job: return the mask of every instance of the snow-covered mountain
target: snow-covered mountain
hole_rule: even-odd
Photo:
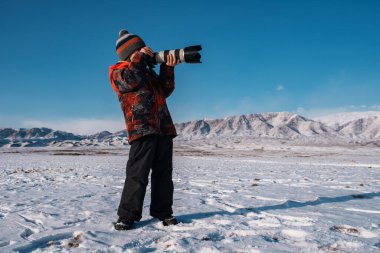
[[[92,135],[77,135],[62,131],[58,131],[48,128],[15,129],[11,128],[0,129],[0,147],[37,147],[52,146],[63,147],[86,146],[110,146],[127,145],[127,141],[125,131],[121,131],[113,133],[107,131],[103,131]]]
[[[288,140],[317,143],[369,143],[373,142],[380,143],[380,112],[354,113],[345,115],[341,114],[333,116],[321,117],[314,120],[306,118],[297,114],[286,112],[267,112],[261,113],[226,117],[222,119],[213,119],[197,120],[175,124],[178,134],[176,141],[184,141],[200,139],[216,139],[220,138],[224,139],[229,137],[249,139],[268,138],[276,140]],[[128,145],[126,134],[124,130],[118,132],[112,133],[104,131],[91,135],[76,135],[71,133],[44,128],[18,129],[4,128],[0,130],[0,147],[35,147],[50,146],[65,147],[88,146],[117,146]]]
[[[380,111],[368,111],[366,112],[350,112],[334,114],[322,117],[315,118],[315,120],[325,124],[333,129],[337,132],[344,136],[356,139],[365,139],[369,140],[374,139],[380,139]]]
[[[20,129],[4,128],[0,130],[0,139],[10,139],[15,140],[20,139],[28,139],[51,140],[63,140],[68,139],[75,140],[79,140],[83,137],[62,131],[55,131],[51,129],[47,128],[42,128]]]
[[[314,117],[313,119],[324,123],[329,126],[342,125],[347,123],[353,121],[363,118],[372,118],[376,117],[380,118],[380,111],[366,111],[362,112],[348,112],[336,113],[318,117]]]
[[[321,136],[326,137],[338,137],[339,135],[332,129],[326,126],[325,124],[308,119],[297,114],[293,114],[288,112],[276,112],[272,113],[253,114],[227,117],[223,119],[209,120],[199,120],[178,124],[176,126],[177,130],[180,134],[179,139],[192,139],[202,137],[217,137],[240,136],[277,138],[286,139],[293,139],[301,137]]]
[[[39,128],[23,129],[25,128],[18,129],[8,128],[4,128],[0,130],[0,146],[17,147],[25,146],[30,147],[37,147],[46,146],[62,142],[66,140],[79,141],[84,137],[63,131],[58,131],[47,128]]]

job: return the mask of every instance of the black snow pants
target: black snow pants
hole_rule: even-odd
[[[150,215],[159,218],[167,217],[172,215],[173,194],[174,188],[172,178],[173,164],[172,166],[173,143],[172,136],[168,136],[155,134],[151,134],[137,139],[131,143],[131,147],[129,153],[129,158],[126,169],[126,178],[118,211],[118,216],[123,218],[132,219],[138,222],[142,217],[142,211],[144,198],[149,178],[150,169],[152,169],[151,180],[151,192]]]

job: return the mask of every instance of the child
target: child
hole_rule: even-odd
[[[173,139],[177,134],[166,103],[166,98],[170,96],[174,89],[174,66],[180,62],[172,55],[168,56],[167,63],[161,64],[159,76],[154,72],[152,61],[153,53],[140,37],[132,34],[125,30],[121,30],[116,45],[116,51],[120,60],[116,65],[110,67],[109,75],[112,86],[117,94],[124,114],[128,139],[130,145],[129,158],[126,169],[126,178],[117,214],[119,218],[115,225],[116,230],[125,230],[133,228],[134,221],[139,221],[142,217],[142,210],[150,169],[152,169],[151,180],[151,194],[150,215],[162,221],[165,226],[178,224],[176,218],[172,216],[173,192],[172,169]]]

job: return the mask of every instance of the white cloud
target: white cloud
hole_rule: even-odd
[[[351,105],[344,106],[332,108],[314,108],[306,109],[302,107],[298,107],[294,112],[303,116],[305,116],[309,118],[315,118],[339,113],[350,112],[372,111],[380,111],[380,105],[375,105],[369,106],[364,104],[359,106]]]
[[[276,89],[278,92],[279,90],[279,92],[284,90],[286,88],[282,85],[278,85]]]
[[[301,107],[298,107],[296,110],[297,114],[303,114],[305,112],[305,108]]]
[[[51,128],[55,130],[60,130],[69,132],[77,134],[94,134],[94,133],[106,130],[112,132],[123,130],[125,127],[124,123],[124,119],[121,118],[117,119],[82,119],[48,120],[25,120],[21,122],[22,127],[28,128],[35,127],[44,127]]]

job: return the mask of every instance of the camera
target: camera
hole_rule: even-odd
[[[163,63],[167,62],[167,58],[170,54],[176,56],[174,57],[182,63],[184,62],[189,63],[201,63],[201,56],[199,52],[199,51],[203,50],[202,49],[201,45],[194,45],[196,46],[191,46],[183,48],[184,49],[165,50],[157,52],[154,53],[153,59],[152,59],[154,64]]]

